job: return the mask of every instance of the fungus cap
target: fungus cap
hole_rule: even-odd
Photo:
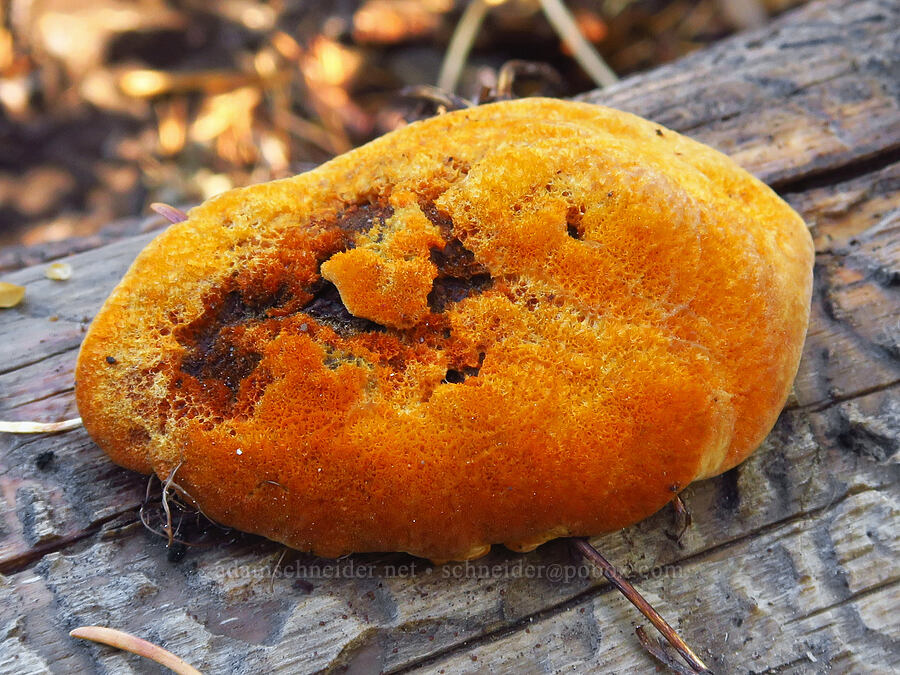
[[[128,468],[165,477],[177,466],[177,480],[210,518],[326,557],[364,551],[404,551],[435,559],[466,559],[482,554],[495,542],[525,551],[557,536],[598,534],[635,523],[658,510],[689,483],[734,467],[756,448],[774,424],[796,373],[808,319],[813,261],[812,241],[801,218],[768,187],[711,148],[638,117],[604,107],[546,99],[523,99],[454,112],[406,126],[300,176],[223,193],[190,211],[188,220],[169,227],[143,251],[97,315],[82,346],[77,368],[77,402],[88,432],[115,461]]]

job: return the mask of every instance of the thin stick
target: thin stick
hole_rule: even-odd
[[[721,12],[736,30],[747,30],[760,27],[765,24],[768,14],[764,4],[758,0],[717,0]]]
[[[657,629],[695,671],[700,673],[709,672],[709,669],[676,632],[635,588],[585,539],[575,538],[573,542],[578,551],[601,570],[605,578],[617,588]]]
[[[466,7],[454,31],[443,62],[437,84],[437,88],[450,92],[454,91],[472,46],[489,7],[486,0],[472,0]]]
[[[617,75],[605,62],[596,50],[584,37],[578,27],[573,17],[561,0],[540,0],[540,4],[548,20],[563,40],[572,51],[573,57],[599,87],[609,86],[618,81]]]
[[[101,626],[83,626],[70,631],[70,636],[103,644],[136,654],[149,659],[173,671],[178,675],[203,675],[200,671],[193,667],[177,656],[159,646],[125,632]]]
[[[273,113],[274,121],[293,135],[300,139],[313,145],[329,154],[334,154],[335,148],[340,144],[340,139],[336,138],[333,134],[322,126],[293,114],[289,110],[276,109]]]
[[[150,493],[154,479],[159,480],[154,473],[149,476],[145,492],[145,497],[139,509],[139,518],[146,529],[160,537],[169,540],[168,547],[173,543],[178,543],[190,547],[202,547],[211,545],[191,542],[177,538],[171,530],[171,508],[168,503],[169,494],[167,490],[172,489],[180,496],[184,497],[190,502],[189,506],[195,510],[198,517],[202,516],[212,525],[224,531],[231,529],[220,525],[208,516],[197,504],[196,500],[182,487],[174,481],[174,471],[165,482],[160,481],[165,493],[165,500],[164,511],[167,515],[168,528],[164,531],[158,530],[149,521],[146,510],[150,502]],[[181,510],[186,510],[187,505],[180,505]],[[176,471],[182,464],[178,464]]]
[[[139,509],[139,519],[146,529],[160,537],[167,538],[165,533],[153,527],[146,518],[145,514],[145,510],[150,501],[150,493],[153,480],[157,476],[154,474],[150,474],[145,492],[145,496]]]
[[[0,432],[21,434],[42,433],[49,433],[65,431],[77,428],[82,426],[82,419],[79,417],[58,422],[45,423],[28,421],[0,421]]]

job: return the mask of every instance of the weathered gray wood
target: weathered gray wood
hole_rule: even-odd
[[[161,216],[155,215],[146,218],[132,217],[112,222],[95,234],[39,244],[10,246],[0,249],[0,273],[5,273],[29,266],[33,266],[59,259],[77,253],[94,249],[122,239],[161,229],[168,224]]]
[[[744,35],[589,98],[635,111],[732,153],[749,169],[775,184],[808,221],[817,243],[817,282],[810,333],[793,399],[762,449],[736,470],[690,487],[685,496],[695,523],[679,544],[670,539],[671,515],[665,511],[629,529],[596,539],[597,546],[629,575],[718,672],[887,672],[900,666],[898,491],[896,453],[900,440],[900,250],[900,56],[897,43],[900,15],[897,2],[858,1],[815,4],[756,33]],[[402,555],[352,556],[337,563],[288,552],[273,575],[283,548],[256,538],[222,532],[211,548],[191,550],[180,564],[168,561],[164,544],[135,521],[146,479],[113,466],[81,430],[47,437],[0,437],[0,609],[0,672],[146,672],[140,659],[68,639],[67,629],[92,622],[127,630],[163,645],[207,672],[306,672],[324,669],[354,672],[461,672],[646,671],[654,667],[632,632],[640,616],[600,578],[586,578],[562,541],[522,556],[499,550],[467,567],[436,568]],[[0,418],[54,420],[75,415],[71,393],[74,358],[86,324],[148,236],[73,256],[74,277],[68,282],[47,281],[38,266],[3,277],[29,288],[25,305],[0,313]]]

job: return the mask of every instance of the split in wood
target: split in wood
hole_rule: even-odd
[[[70,631],[70,636],[95,642],[133,653],[151,660],[173,671],[178,675],[202,675],[202,673],[179,657],[159,646],[125,632],[103,626],[83,626]]]
[[[617,588],[657,629],[691,667],[693,673],[710,673],[709,669],[677,633],[627,579],[619,573],[611,563],[585,539],[577,538],[572,540],[576,549],[586,558],[601,570],[605,578]],[[654,650],[649,650],[655,657],[660,658]],[[641,638],[642,643],[646,647],[647,643]]]

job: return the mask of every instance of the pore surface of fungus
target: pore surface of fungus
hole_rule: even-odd
[[[294,178],[227,192],[196,208],[146,247],[90,327],[77,367],[77,398],[85,426],[101,447],[120,465],[165,477],[178,465],[178,481],[212,519],[329,557],[356,551],[399,550],[437,559],[470,559],[497,542],[524,551],[559,535],[590,535],[623,527],[655,512],[692,481],[730,469],[756,448],[775,422],[796,371],[808,318],[813,255],[811,239],[800,217],[762,183],[707,146],[631,115],[599,106],[530,98],[459,111],[410,125]]]

